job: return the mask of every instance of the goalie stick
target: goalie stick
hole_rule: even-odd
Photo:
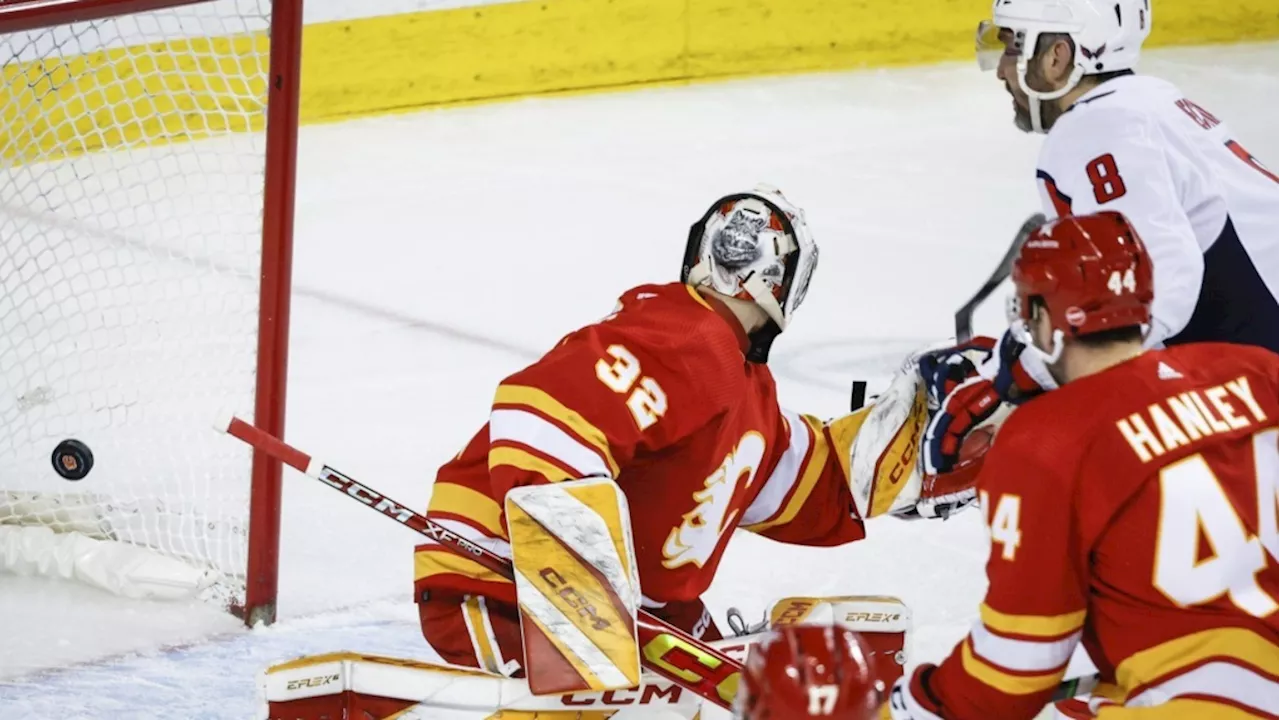
[[[508,579],[514,576],[511,561],[455,533],[258,428],[234,417],[217,428],[265,454],[333,488],[449,549]],[[642,609],[637,617],[637,632],[643,665],[656,674],[725,709],[730,709],[743,665]],[[509,597],[503,599],[513,604],[517,601],[513,584]]]
[[[973,316],[978,306],[985,302],[1000,284],[1010,276],[1012,267],[1023,244],[1030,235],[1047,220],[1045,215],[1037,213],[1028,217],[1016,233],[1012,242],[999,264],[988,279],[975,295],[955,313],[955,331],[957,343],[966,343],[972,339],[973,329]]]
[[[234,437],[255,449],[335,489],[458,554],[469,558],[509,580],[514,576],[511,561],[451,531],[266,432],[236,417],[216,424],[218,430]],[[642,662],[647,669],[725,709],[731,709],[742,668],[742,664],[642,609],[638,614],[637,628]],[[1060,683],[1053,695],[1054,702],[1091,691],[1097,684],[1097,676],[1085,676]],[[513,585],[510,596],[503,599],[515,604],[515,594]]]

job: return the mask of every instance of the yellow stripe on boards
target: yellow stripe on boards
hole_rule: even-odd
[[[225,37],[202,37],[94,51],[84,54],[5,64],[0,72],[0,162],[19,164],[76,155],[100,149],[150,145],[222,134],[264,128],[269,43],[265,32]]]
[[[887,10],[883,3],[818,0],[538,0],[309,24],[303,33],[301,119],[305,123],[539,94],[588,92],[740,76],[973,60],[973,29],[990,14],[990,0],[901,0]],[[260,34],[233,39],[233,35],[67,55],[51,62],[6,64],[0,94],[0,159],[23,162],[139,143],[167,142],[260,126],[262,116],[254,106],[265,96],[267,41]],[[1153,32],[1147,47],[1275,39],[1278,33],[1275,3],[1257,0],[1211,3],[1200,0],[1158,0],[1153,10]],[[34,95],[15,105],[11,100],[35,84]],[[226,76],[244,77],[250,68],[254,79],[227,81]],[[54,82],[39,80],[45,69]]]

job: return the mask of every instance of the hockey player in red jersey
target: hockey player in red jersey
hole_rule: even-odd
[[[1079,643],[1099,669],[1102,683],[1088,702],[1098,718],[1276,718],[1280,693],[1277,684],[1277,354],[1251,346],[1196,344],[1143,352],[1143,326],[1151,321],[1152,266],[1136,231],[1120,213],[1106,212],[1051,222],[1029,238],[1016,261],[1011,319],[1026,352],[1039,353],[1061,387],[1022,404],[1001,428],[977,481],[990,533],[989,588],[973,630],[941,665],[925,664],[897,682],[880,716],[894,720],[1031,719],[1045,706]]]
[[[801,720],[805,718],[824,718],[828,720],[874,720],[883,689],[878,686],[870,652],[856,633],[827,625],[794,625],[770,631],[751,647],[744,669],[734,709],[735,720]]]
[[[611,316],[568,335],[539,361],[501,381],[488,422],[456,457],[438,471],[427,515],[461,535],[507,557],[513,554],[502,502],[512,488],[594,477],[611,478],[627,499],[644,608],[704,640],[720,635],[701,602],[734,529],[742,528],[782,542],[826,546],[862,539],[864,518],[885,514],[941,516],[975,498],[973,490],[939,500],[926,490],[916,469],[917,443],[928,413],[917,371],[908,367],[874,406],[829,423],[781,409],[766,361],[772,341],[787,328],[805,297],[819,254],[801,211],[774,189],[761,188],[717,200],[690,230],[679,283],[641,286],[623,294]],[[523,649],[513,583],[429,542],[415,551],[415,587],[425,639],[447,661],[511,676],[522,674]]]

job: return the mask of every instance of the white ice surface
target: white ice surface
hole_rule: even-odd
[[[823,251],[820,271],[794,326],[777,343],[773,365],[786,406],[828,417],[844,411],[853,378],[882,385],[906,351],[949,334],[952,311],[986,277],[1024,216],[1037,208],[1032,168],[1039,140],[1013,130],[1008,100],[993,77],[963,64],[930,68],[822,74],[463,108],[307,127],[301,133],[287,435],[290,441],[408,506],[426,507],[433,472],[483,423],[494,385],[572,328],[608,313],[617,294],[634,284],[674,279],[688,226],[717,196],[767,180],[804,208]],[[255,675],[270,662],[307,653],[346,649],[428,658],[410,600],[413,535],[291,471],[286,476],[279,625],[250,633],[206,607],[127,603],[65,584],[0,577],[0,680],[0,715],[7,718],[247,717],[253,712]],[[913,660],[939,659],[966,630],[984,590],[985,538],[978,515],[968,513],[945,523],[872,522],[867,541],[836,549],[792,548],[744,534],[733,541],[707,599],[719,615],[732,603],[754,616],[783,594],[897,594],[914,609]],[[1278,158],[1276,44],[1150,52],[1143,70],[1179,81],[1190,96],[1233,126],[1241,143],[1273,169]],[[1001,315],[993,306],[980,315],[979,330],[995,331]]]

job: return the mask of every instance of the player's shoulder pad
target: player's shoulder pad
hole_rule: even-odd
[[[593,326],[601,341],[622,343],[635,354],[665,365],[668,372],[684,373],[695,383],[700,378],[741,376],[744,357],[738,336],[730,322],[693,288],[682,283],[637,286],[620,296],[615,312]]]
[[[1071,457],[1079,452],[1072,449],[1082,445],[1092,430],[1088,411],[1079,407],[1079,398],[1071,398],[1072,393],[1064,392],[1069,386],[1046,392],[1017,407],[1004,422],[985,461],[986,467],[1007,469],[999,475],[1009,474],[1012,480],[1023,476],[1038,483],[1046,477],[1058,478],[1057,482],[1065,482],[1072,474],[1073,464]]]
[[[1052,173],[1054,166],[1064,163],[1080,164],[1081,156],[1105,150],[1107,145],[1117,145],[1142,139],[1146,134],[1144,129],[1154,118],[1154,103],[1162,102],[1165,95],[1177,89],[1161,80],[1140,75],[1113,79],[1092,90],[1079,100],[1055,122],[1042,147],[1040,158],[1041,168]]]
[[[1280,355],[1261,347],[1224,343],[1202,342],[1173,346],[1160,351],[1178,362],[1183,367],[1196,368],[1213,377],[1227,379],[1236,374],[1245,374],[1268,380],[1273,396],[1280,369]]]

